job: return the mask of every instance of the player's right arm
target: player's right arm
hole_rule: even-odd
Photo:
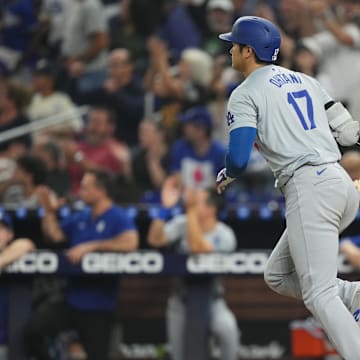
[[[253,104],[253,102],[245,88],[237,88],[230,97],[228,108],[227,120],[229,132],[229,144],[225,162],[225,168],[219,172],[217,179],[217,189],[218,193],[223,192],[226,186],[241,175],[247,166],[255,140],[257,131],[257,111]]]
[[[225,160],[225,168],[218,173],[217,180],[217,189],[218,193],[222,193],[228,184],[229,184],[237,178],[239,178],[247,166],[256,135],[256,128],[250,127],[240,127],[230,131],[229,137],[229,145]]]
[[[229,137],[229,145],[228,150],[225,161],[226,165],[227,173],[230,177],[236,178],[240,176],[247,166],[250,156],[255,141],[256,135],[256,128],[250,127],[240,127],[231,131]]]

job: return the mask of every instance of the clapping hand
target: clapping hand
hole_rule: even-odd
[[[43,208],[46,211],[50,212],[54,212],[58,210],[58,209],[61,205],[61,203],[53,192],[46,186],[39,186],[36,191],[39,203]]]
[[[170,208],[176,205],[180,199],[182,191],[180,181],[174,176],[170,176],[172,177],[167,178],[164,183],[162,188],[161,195],[161,199],[162,205],[166,208]]]

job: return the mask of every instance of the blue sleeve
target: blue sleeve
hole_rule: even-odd
[[[249,160],[250,156],[256,136],[256,128],[250,127],[241,127],[235,129],[230,132],[229,145],[228,151],[226,155],[226,167],[227,175],[233,178],[239,177],[246,167]]]
[[[136,231],[137,229],[133,218],[126,213],[123,209],[119,210],[119,211],[117,215],[114,219],[116,226],[115,224],[116,229],[115,230],[117,235],[119,235],[127,231],[131,231],[132,230]]]

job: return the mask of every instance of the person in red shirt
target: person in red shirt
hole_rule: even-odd
[[[75,196],[78,192],[81,179],[85,171],[89,169],[103,169],[115,176],[128,176],[130,171],[130,153],[127,145],[118,141],[114,137],[116,120],[111,110],[104,107],[96,107],[90,111],[84,133],[84,138],[79,141],[66,141],[62,143],[63,148],[66,155],[71,182],[71,193]]]

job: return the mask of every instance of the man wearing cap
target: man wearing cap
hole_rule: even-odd
[[[183,186],[192,188],[201,189],[213,186],[212,182],[216,175],[217,169],[220,169],[225,157],[225,147],[219,142],[212,139],[212,117],[206,108],[202,106],[196,106],[188,110],[180,116],[180,121],[183,126],[183,138],[177,141],[173,146],[171,150],[170,171],[171,175],[166,179],[164,186],[166,187],[170,186],[179,189]]]
[[[203,49],[213,56],[218,56],[227,53],[229,48],[228,45],[221,41],[218,37],[219,33],[227,32],[231,30],[233,20],[234,16],[234,8],[233,4],[231,0],[209,0],[206,7],[206,15],[207,33],[205,36],[202,46]]]
[[[0,273],[3,268],[12,262],[16,260],[28,252],[34,250],[34,244],[30,239],[20,238],[13,241],[14,235],[12,221],[8,213],[0,210]],[[7,326],[7,293],[5,285],[0,284],[0,360],[6,360]]]

